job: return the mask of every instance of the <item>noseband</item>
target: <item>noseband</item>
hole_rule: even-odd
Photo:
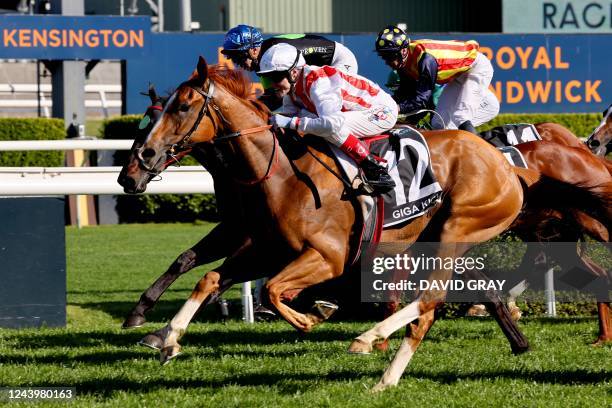
[[[193,125],[190,129],[178,142],[171,145],[168,151],[169,158],[164,164],[164,168],[174,162],[178,163],[180,159],[191,151],[191,138],[205,116],[209,115],[214,124],[214,121],[210,114],[209,106],[213,108],[223,123],[229,126],[230,122],[224,117],[219,107],[213,103],[215,85],[213,81],[209,80],[208,90],[206,92],[201,89],[190,87],[204,98],[204,102]],[[250,181],[234,180],[241,184],[248,185],[258,184],[268,179],[273,175],[278,163],[278,141],[273,130],[273,148],[270,160],[265,174],[262,178]],[[219,136],[214,139],[214,143],[219,143],[228,141],[241,136],[260,132],[271,129],[272,125],[263,125],[256,127],[242,130]],[[151,167],[145,163],[140,150],[137,153],[137,157],[141,166],[152,175],[157,175],[161,172],[156,170],[157,164]]]
[[[215,88],[215,85],[213,81],[209,81],[209,84],[207,92],[197,88],[191,87],[194,91],[201,95],[204,99],[204,103],[202,106],[194,123],[190,129],[178,142],[171,145],[168,154],[170,157],[164,164],[164,168],[173,162],[179,162],[180,158],[189,153],[190,150],[189,143],[193,134],[199,126],[203,118],[207,115],[209,105],[212,100]],[[138,150],[137,155],[138,160],[141,167],[153,175],[157,175],[161,172],[154,169],[159,162],[152,166],[148,166],[145,162],[142,156],[142,150]],[[217,107],[216,111],[220,111]]]

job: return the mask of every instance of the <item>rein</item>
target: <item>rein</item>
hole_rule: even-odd
[[[224,117],[221,111],[216,105],[212,103],[214,94],[215,86],[213,81],[209,81],[208,91],[206,92],[192,87],[192,89],[200,94],[204,99],[204,103],[198,114],[196,120],[191,128],[180,141],[172,145],[169,151],[170,158],[163,164],[166,166],[174,162],[178,163],[181,158],[188,154],[192,150],[189,143],[193,134],[196,130],[205,116],[210,114],[209,106],[216,111],[223,122],[229,125],[229,121]],[[235,181],[244,185],[253,185],[262,183],[272,177],[278,167],[278,149],[279,151],[278,141],[274,132],[271,131],[274,143],[271,157],[266,172],[263,177],[255,180],[245,181],[234,178]],[[217,137],[214,142],[216,143],[231,140],[235,138],[268,130],[273,126],[270,125],[264,125],[256,127],[245,129]],[[178,150],[179,154],[175,154]]]

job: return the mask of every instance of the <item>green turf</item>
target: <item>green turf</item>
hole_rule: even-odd
[[[149,330],[160,327],[178,309],[206,267],[182,277],[164,297],[145,328],[129,331],[119,330],[122,318],[145,288],[181,251],[194,243],[210,229],[210,225],[124,225],[67,230],[68,280],[68,325],[67,329],[0,330],[0,386],[76,386],[78,397],[74,406],[223,407],[356,406],[373,407],[416,406],[610,406],[612,402],[612,347],[589,347],[596,334],[597,324],[594,318],[536,319],[522,321],[520,325],[531,342],[533,352],[513,357],[500,331],[490,319],[459,319],[438,321],[414,357],[398,387],[376,395],[367,392],[378,380],[391,357],[389,353],[353,357],[345,352],[351,338],[371,326],[371,322],[326,323],[308,335],[299,335],[284,322],[248,325],[234,319],[226,324],[216,321],[214,310],[203,314],[189,329],[182,342],[184,354],[168,365],[160,368],[157,353],[134,344]],[[237,307],[238,290],[228,294]],[[400,337],[394,337],[392,347],[397,348]],[[60,406],[56,402],[35,406]]]

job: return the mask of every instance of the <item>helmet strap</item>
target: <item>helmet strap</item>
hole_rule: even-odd
[[[296,57],[293,63],[286,72],[286,76],[290,84],[290,93],[294,93],[295,89],[296,80],[293,80],[291,75],[291,71],[296,67],[299,60],[300,55],[300,51],[298,50],[297,49]]]

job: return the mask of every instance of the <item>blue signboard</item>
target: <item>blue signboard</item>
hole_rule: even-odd
[[[612,86],[608,70],[612,65],[612,34],[554,35],[535,34],[525,35],[501,34],[459,34],[455,35],[425,34],[413,38],[475,40],[479,42],[481,52],[491,59],[495,71],[491,87],[501,102],[501,112],[509,113],[586,112],[600,112],[612,102]],[[232,66],[220,53],[223,38],[223,34],[153,34],[151,38],[151,54],[140,59],[131,60],[128,64],[127,77],[127,113],[142,113],[150,102],[138,92],[146,90],[149,82],[154,83],[159,91],[168,91],[187,78],[196,67],[198,55],[204,56],[209,63],[223,63]],[[343,43],[355,53],[359,64],[359,73],[383,86],[386,82],[390,71],[373,50],[375,34],[343,35],[326,35],[329,38]]]
[[[5,15],[0,17],[0,58],[68,60],[73,59],[127,59],[144,57],[149,51],[151,34],[150,29],[151,23],[149,18],[145,17],[67,16],[46,15],[42,16]]]

